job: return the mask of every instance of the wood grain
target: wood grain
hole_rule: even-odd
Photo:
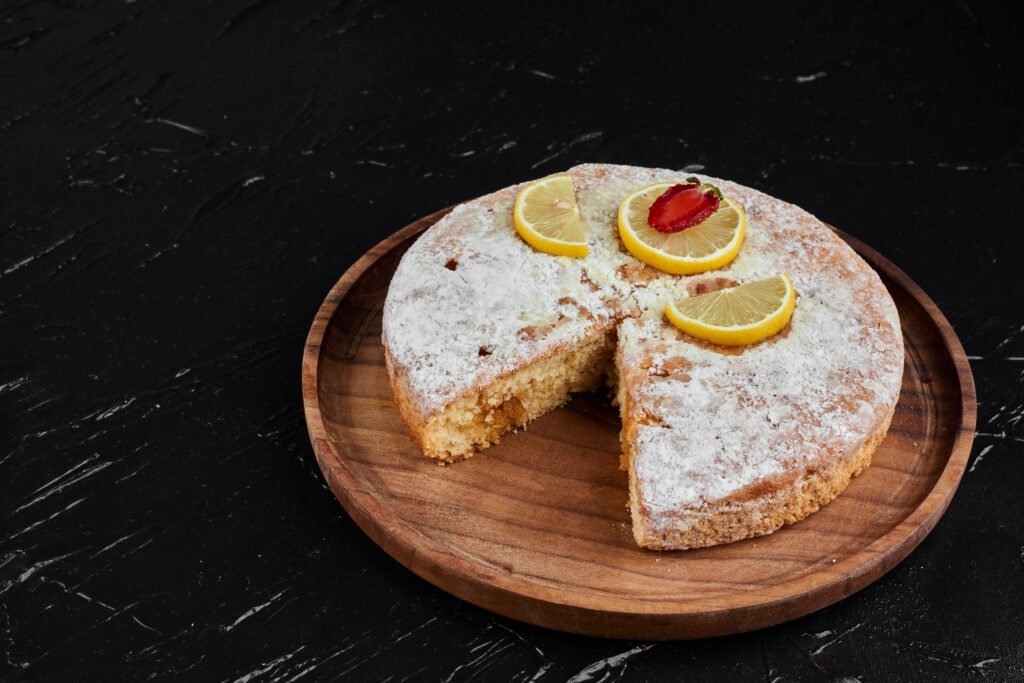
[[[906,344],[906,364],[902,391],[890,429],[871,466],[839,498],[809,518],[769,536],[701,550],[656,552],[638,549],[631,537],[625,473],[618,468],[618,416],[602,395],[581,395],[475,458],[444,468],[423,457],[409,440],[391,399],[380,340],[382,306],[390,279],[402,255],[421,232],[445,215],[446,209],[416,221],[371,249],[345,273],[322,304],[307,338],[302,369],[303,400],[311,442],[328,485],[357,524],[389,554],[424,579],[465,600],[508,617],[564,631],[607,637],[655,639],[696,638],[741,632],[789,620],[829,605],[865,587],[905,558],[934,527],[953,496],[967,462],[974,434],[976,403],[972,374],[960,343],[948,322],[927,295],[893,264],[855,238],[838,233],[879,272],[898,305]]]

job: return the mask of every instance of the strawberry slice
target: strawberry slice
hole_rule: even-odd
[[[648,215],[648,224],[654,229],[663,233],[675,233],[697,225],[707,219],[718,209],[721,202],[720,196],[713,188],[705,190],[700,184],[675,184],[660,195],[650,207]]]

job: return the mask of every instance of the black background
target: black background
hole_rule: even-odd
[[[469,680],[956,680],[1024,678],[1024,458],[1024,325],[1019,200],[1024,172],[1021,23],[1001,5],[975,2],[693,3],[578,5],[277,2],[128,2],[2,3],[0,30],[0,676],[16,679]],[[361,533],[326,489],[307,442],[298,386],[304,336],[326,291],[365,249],[422,214],[515,182],[555,172],[582,160],[706,170],[792,201],[861,238],[904,268],[943,308],[970,353],[979,393],[979,434],[960,490],[934,533],[903,563],[868,589],[819,613],[768,630],[709,641],[650,644],[592,639],[556,633],[493,616],[435,589],[394,562]]]

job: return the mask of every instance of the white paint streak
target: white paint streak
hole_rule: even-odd
[[[132,532],[121,537],[106,546],[102,548],[92,555],[91,554],[90,559],[94,558],[99,555],[111,549],[126,540],[134,536],[140,532]]]
[[[287,591],[281,591],[262,604],[257,605],[242,614],[231,624],[226,626],[222,626],[221,630],[225,632],[229,632],[247,619],[261,611],[271,604],[283,595]]]
[[[22,376],[24,377],[17,378],[13,380],[0,385],[0,393],[15,389],[25,384],[29,380],[28,376]],[[9,271],[5,271],[5,273]]]
[[[73,551],[47,560],[43,560],[36,563],[22,572],[18,577],[8,583],[0,592],[1,593],[5,592],[13,585],[22,583],[31,577],[40,570],[58,562],[74,554],[79,551]]]
[[[135,616],[133,614],[132,618],[135,622],[144,628],[148,630],[158,634],[162,636],[164,635],[161,631],[148,625],[144,623]]]
[[[535,168],[563,154],[578,144],[598,138],[603,135],[603,131],[591,131],[575,138],[552,153],[531,165],[531,169]]]
[[[116,608],[98,599],[92,597],[79,591],[75,591],[73,594],[93,604],[96,604],[110,611],[116,611]]]
[[[647,651],[654,647],[654,643],[637,646],[620,654],[593,662],[567,681],[567,683],[603,683],[608,681],[615,670],[621,666],[624,671],[627,661],[639,654]]]
[[[1024,442],[1024,438],[1011,436],[1004,431],[1000,433],[991,433],[976,431],[975,436],[985,437],[1022,442]]]
[[[367,641],[368,630],[362,637],[318,661],[314,661],[291,677],[286,680],[285,683],[291,683],[296,680],[305,676],[316,669],[340,655],[350,650],[357,645]]]
[[[108,409],[95,418],[96,421],[101,421],[106,419],[123,410],[132,404],[137,399],[134,397],[127,398],[127,400]]]
[[[396,644],[407,638],[413,634],[425,628],[437,620],[437,616],[431,618],[419,626],[394,639],[392,642],[392,645]]]
[[[794,82],[799,83],[805,83],[812,82],[828,75],[825,71],[820,71],[812,74],[800,75],[795,77]]]
[[[990,444],[981,450],[969,469],[968,472],[974,472],[977,466],[982,460],[987,453],[994,447],[994,444]]]
[[[536,673],[529,679],[528,683],[534,683],[547,673],[547,671],[552,667],[552,663],[546,663],[540,667]]]
[[[864,623],[859,623],[854,626],[839,634],[834,638],[808,653],[811,657],[816,656],[825,650],[841,640],[848,635],[862,627]]]
[[[59,482],[87,464],[95,460],[99,457],[99,453],[95,453],[79,463],[73,466],[60,475],[43,484],[32,492],[34,494],[38,493]]]
[[[109,467],[113,462],[107,461],[87,469],[80,474],[44,492],[15,509],[13,514],[32,506],[41,501],[90,476]],[[65,476],[76,468],[71,468],[73,469],[58,478],[58,480]]]
[[[3,275],[8,275],[18,270],[29,263],[35,259],[35,256],[29,256],[15,263],[11,266],[4,270]]]
[[[542,71],[534,69],[526,69],[526,71],[532,74],[545,79],[552,80],[557,80],[555,76],[549,73]]]
[[[169,119],[161,118],[148,119],[149,122],[156,122],[171,126],[198,136],[204,137],[208,137],[207,132],[197,127],[174,121]]]
[[[294,656],[306,646],[301,646],[289,654],[287,654],[270,661],[258,668],[237,678],[234,683],[246,683],[256,677],[266,673],[283,663],[294,657]]]
[[[55,512],[49,516],[38,521],[9,536],[7,540],[11,540],[20,536],[51,520],[84,501],[87,498],[81,498],[74,501],[62,509]]]

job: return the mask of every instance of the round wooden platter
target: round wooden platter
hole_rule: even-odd
[[[380,338],[382,305],[392,275],[404,251],[448,209],[418,220],[371,249],[334,286],[316,316],[305,347],[302,376],[306,420],[317,460],[332,491],[359,526],[391,556],[432,584],[492,612],[553,629],[605,637],[648,639],[700,638],[746,631],[793,619],[833,603],[865,587],[905,558],[934,527],[953,496],[967,462],[974,434],[976,403],[972,376],[960,342],[941,312],[920,288],[884,257],[855,239],[842,235],[881,275],[899,309],[905,338],[906,362],[902,391],[887,438],[875,453],[872,466],[837,499],[809,517],[768,536],[701,550],[657,552],[637,548],[632,539],[627,501],[627,475],[619,469],[619,417],[603,395],[582,395],[468,461],[442,468],[423,456],[410,441],[390,395]]]

